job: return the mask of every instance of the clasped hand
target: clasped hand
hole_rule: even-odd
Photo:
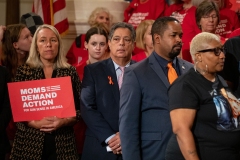
[[[113,138],[112,138],[108,141],[108,145],[112,150],[114,154],[121,154],[122,153],[121,148],[121,144],[119,132],[117,132]]]
[[[59,118],[55,116],[53,117],[44,117],[43,119],[36,121],[30,121],[28,122],[28,126],[29,126],[36,129],[41,129],[39,130],[45,132],[50,133],[65,125],[66,119],[64,118]]]

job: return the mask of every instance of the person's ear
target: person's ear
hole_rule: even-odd
[[[14,48],[16,49],[20,48],[18,46],[18,42],[14,42],[13,45]]]
[[[197,62],[202,62],[202,57],[200,53],[196,53],[195,56]]]
[[[159,44],[161,41],[161,36],[158,34],[154,34],[153,36],[154,42],[155,44]]]
[[[85,40],[84,45],[84,46],[87,50],[88,48],[88,44]]]
[[[111,51],[111,40],[108,40],[108,46]]]

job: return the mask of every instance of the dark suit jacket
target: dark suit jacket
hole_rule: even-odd
[[[111,58],[89,65],[84,68],[84,74],[82,83],[81,102],[81,112],[83,119],[87,125],[86,136],[82,155],[82,159],[94,160],[99,159],[108,160],[112,160],[117,159],[122,156],[114,155],[112,152],[108,153],[106,147],[105,140],[112,135],[119,131],[118,123],[119,119],[119,98],[120,96],[118,84],[115,68]]]
[[[155,57],[152,53],[148,58],[127,68],[124,75],[120,96],[120,126],[119,126],[122,150],[124,160],[164,160],[166,147],[169,139],[172,134],[172,129],[168,105],[168,96],[167,92],[170,85],[167,78]],[[182,74],[192,67],[192,64],[179,58],[178,60],[178,64]]]
[[[1,66],[0,67],[0,159],[4,159],[5,158],[5,154],[8,148],[9,150],[10,148],[10,147],[6,133],[6,129],[9,122],[11,118],[11,111],[9,98],[8,94],[7,83],[10,82],[10,78],[8,73],[5,67]]]

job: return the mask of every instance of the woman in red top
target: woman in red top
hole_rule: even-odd
[[[174,3],[167,8],[164,13],[164,16],[170,16],[176,18],[182,25],[183,20],[188,12],[192,10],[194,7],[191,2],[191,0],[174,0]]]
[[[192,61],[189,50],[191,39],[192,41],[192,37],[201,32],[204,32],[215,33],[218,25],[220,21],[220,16],[219,9],[216,3],[209,1],[203,1],[203,2],[199,4],[199,5],[195,11],[190,13],[185,17],[184,21],[183,26],[182,25],[184,35],[183,35],[182,39],[183,43],[182,52],[182,58],[190,62],[192,62]],[[225,38],[220,37],[223,44],[225,42]],[[191,19],[192,22],[188,24],[186,23],[184,23]],[[194,19],[195,21],[194,23],[193,21]]]
[[[80,77],[80,81],[81,79],[82,81],[84,68],[87,64],[91,64],[107,58],[109,57],[108,46],[107,41],[108,43],[108,33],[103,27],[103,25],[99,24],[99,26],[93,27],[88,30],[86,34],[84,45],[88,52],[88,57],[87,59],[83,59],[76,67],[78,73]]]
[[[222,42],[224,42],[226,37],[228,39],[232,31],[239,27],[239,21],[235,12],[229,9],[231,5],[229,4],[229,0],[211,0],[211,1],[216,3],[219,11],[219,22],[214,32],[210,32],[221,36]],[[191,58],[189,50],[191,39],[197,34],[201,32],[201,31],[196,23],[196,17],[195,19],[196,12],[196,8],[193,9],[193,10],[188,13],[185,17],[182,25],[183,33],[184,33],[182,39],[183,44],[182,51],[182,58],[186,60],[191,62]],[[196,6],[200,6],[198,5],[204,0],[192,0],[192,4]]]
[[[109,57],[108,50],[108,46],[107,41],[108,43],[108,32],[104,28],[102,24],[98,24],[98,26],[93,27],[88,30],[85,36],[84,45],[86,49],[85,51],[87,52],[88,56],[84,57],[80,63],[76,65],[76,69],[81,81],[82,81],[83,77],[84,67],[89,64],[105,59]],[[76,139],[77,148],[79,156],[81,156],[82,151],[85,137],[86,125],[82,119],[74,126],[74,131]]]
[[[143,51],[138,53],[131,58],[136,61],[138,61],[137,62],[142,60],[148,57],[153,51],[154,50],[153,45],[151,31],[152,25],[154,22],[154,20],[143,20],[139,25],[136,30],[136,47],[137,47],[143,50]]]

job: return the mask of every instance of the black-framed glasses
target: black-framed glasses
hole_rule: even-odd
[[[222,51],[225,55],[225,51],[224,47],[215,47],[217,48],[208,49],[197,51],[200,52],[204,52],[202,53],[207,52],[212,52],[217,56],[219,56],[221,53]]]

